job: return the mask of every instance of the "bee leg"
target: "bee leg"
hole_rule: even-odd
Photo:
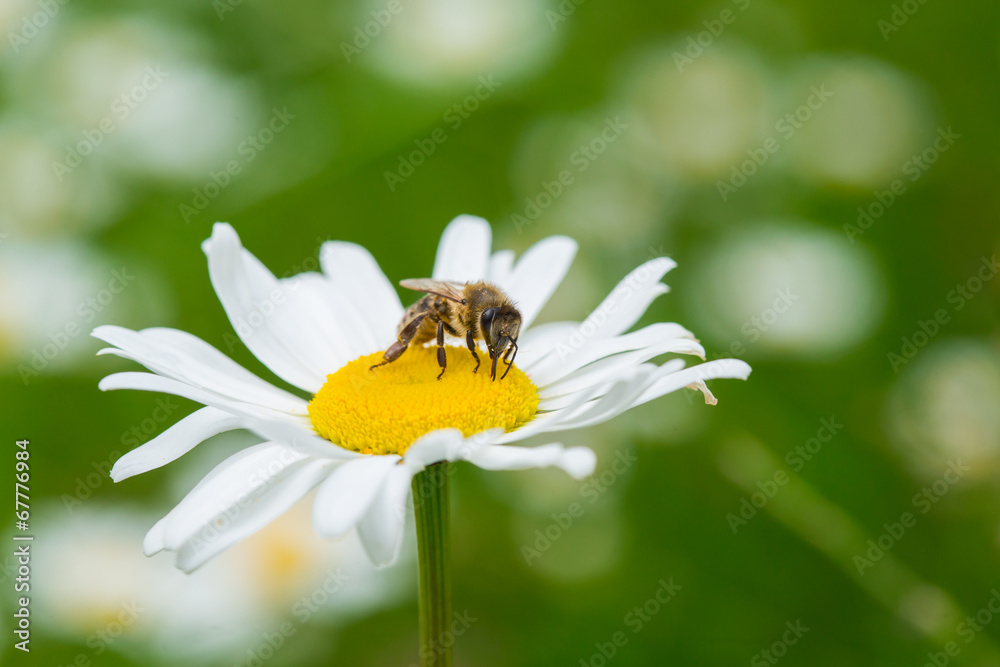
[[[397,339],[386,351],[383,355],[385,361],[372,365],[369,370],[392,362],[399,358],[406,350],[410,342],[416,333],[419,327],[427,316],[425,313],[416,317],[408,323],[400,332]]]
[[[468,348],[476,362],[476,365],[472,372],[476,373],[481,364],[481,361],[476,350],[476,344],[474,339],[472,330],[468,330],[466,337],[466,340]]]
[[[504,360],[507,365],[506,371],[504,373],[501,378],[501,380],[504,379],[509,372],[512,365],[516,357],[517,349],[517,344],[514,340],[508,348],[504,356]],[[511,355],[511,350],[513,350],[513,356],[511,356],[508,362],[507,357]]]
[[[446,353],[444,345],[444,322],[439,319],[437,330],[437,359],[442,371],[438,374],[437,379],[440,380],[446,369]]]

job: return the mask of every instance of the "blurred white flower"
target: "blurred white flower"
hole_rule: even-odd
[[[53,33],[52,26],[60,22],[64,7],[68,0],[4,0],[0,5],[0,64],[1,68],[6,62],[12,62],[25,57],[36,49],[44,49],[47,43],[51,42]]]
[[[814,180],[860,187],[884,186],[890,180],[901,177],[905,162],[933,138],[926,96],[918,83],[887,63],[869,58],[818,59],[802,65],[786,87],[786,106],[790,108],[802,102],[811,86],[824,86],[833,95],[795,131],[794,139],[787,142],[790,165],[795,173]]]
[[[30,0],[8,0],[0,5],[0,33],[6,35],[21,25],[23,18],[27,17],[33,4]],[[10,45],[5,45],[5,51]]]
[[[690,312],[727,354],[753,356],[795,354],[803,356],[822,357],[846,351],[870,336],[881,318],[885,299],[883,279],[872,254],[859,244],[851,245],[841,233],[828,229],[796,223],[748,224],[708,249],[705,259],[697,263],[687,295]]]
[[[95,253],[83,244],[68,242],[24,242],[12,236],[0,239],[0,370],[18,375],[27,384],[40,374],[63,372],[81,363],[92,364],[95,345],[87,334],[95,322],[103,320],[131,321],[134,316],[142,318],[155,314],[169,319],[170,301],[164,293],[158,275],[147,266],[141,270],[127,262],[115,262]]]
[[[577,236],[615,242],[614,247],[629,247],[630,238],[645,249],[649,238],[662,233],[679,201],[680,188],[677,179],[669,177],[646,160],[637,159],[629,134],[639,131],[633,118],[626,114],[593,111],[584,116],[573,118],[548,118],[538,121],[524,133],[512,160],[510,174],[516,195],[511,214],[511,225],[519,234],[526,231],[539,234],[544,230],[570,229]]]
[[[107,160],[129,174],[138,173],[161,178],[199,178],[235,156],[238,144],[260,121],[256,95],[250,86],[205,64],[207,50],[196,35],[177,28],[167,28],[137,17],[76,21],[57,26],[59,36],[51,48],[12,67],[11,86],[15,103],[38,114],[64,129],[61,161],[73,171],[77,162]]]
[[[371,0],[357,18],[359,28],[364,31],[369,21],[373,24],[368,31],[370,41],[365,41],[364,35],[354,43],[371,50],[371,54],[362,53],[357,60],[370,63],[385,74],[408,83],[443,87],[460,86],[473,82],[479,75],[493,75],[502,83],[538,70],[547,63],[552,52],[556,33],[546,19],[547,2],[533,0],[402,0],[402,9],[381,28],[372,13],[386,11],[386,0]],[[357,31],[350,38],[357,38]]]
[[[54,505],[39,510],[33,519],[42,529],[33,562],[33,612],[41,631],[85,644],[81,652],[92,658],[108,650],[173,665],[181,661],[210,665],[239,658],[263,642],[262,636],[286,621],[296,631],[315,617],[330,623],[332,614],[346,619],[378,608],[398,594],[398,580],[374,572],[355,537],[332,543],[319,540],[310,528],[308,509],[295,509],[198,573],[186,576],[165,559],[146,559],[138,545],[153,515],[124,505],[112,509],[94,503],[68,512]]]
[[[735,163],[745,158],[745,150],[768,136],[770,117],[765,71],[753,54],[727,51],[720,46],[704,54],[692,64],[679,67],[672,53],[685,50],[681,42],[644,55],[625,72],[624,100],[628,107],[627,116],[636,121],[636,131],[628,135],[634,150],[645,154],[664,168],[676,170],[689,177],[710,179],[726,173]]]
[[[951,460],[960,459],[971,467],[970,476],[984,477],[995,473],[1000,462],[1000,365],[1000,354],[994,345],[975,340],[954,340],[932,345],[920,351],[914,359],[902,372],[887,401],[887,424],[890,435],[897,448],[917,473],[927,478],[939,478]]]
[[[59,134],[24,119],[9,116],[0,120],[0,229],[17,237],[40,237],[61,235],[109,223],[123,202],[124,193],[116,187],[106,172],[86,164],[70,173],[60,174],[52,166],[64,158]]]
[[[29,363],[33,351],[42,354],[46,367],[63,368],[93,353],[93,345],[86,333],[97,314],[96,308],[87,304],[87,299],[99,293],[108,281],[99,259],[84,246],[77,244],[55,244],[21,243],[11,237],[0,242],[0,358],[9,362],[16,359]]]

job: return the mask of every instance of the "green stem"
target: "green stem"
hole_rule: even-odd
[[[421,667],[452,667],[451,644],[447,635],[452,613],[451,608],[450,556],[450,507],[449,472],[447,463],[439,463],[430,466],[414,477],[412,486],[415,512],[418,550],[419,576],[420,652]]]

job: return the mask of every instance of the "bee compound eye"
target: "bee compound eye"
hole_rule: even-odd
[[[492,325],[497,309],[495,308],[487,308],[482,314],[480,320],[481,331],[489,331]]]

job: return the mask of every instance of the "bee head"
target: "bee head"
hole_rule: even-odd
[[[509,305],[487,308],[480,317],[480,331],[489,350],[493,369],[491,375],[495,380],[497,360],[512,346],[516,355],[518,337],[521,324],[521,315],[517,309]],[[513,362],[511,357],[507,371]]]
[[[480,332],[489,349],[498,349],[502,352],[508,342],[517,339],[521,323],[521,315],[514,306],[504,306],[486,308],[480,317],[479,326]],[[504,340],[503,346],[500,341]]]

